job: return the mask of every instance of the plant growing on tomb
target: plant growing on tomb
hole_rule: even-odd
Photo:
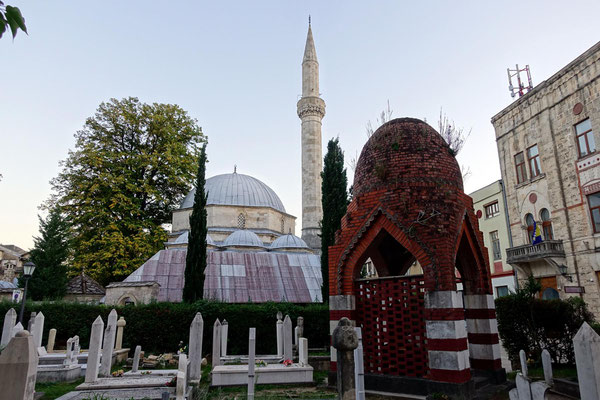
[[[207,195],[205,191],[206,146],[205,143],[201,148],[196,179],[194,202],[193,211],[189,218],[190,224],[190,228],[186,260],[185,277],[185,282],[183,290],[183,300],[190,303],[203,298],[204,275],[204,271],[206,267],[207,251],[207,246],[206,242],[207,234],[207,213],[206,209]]]

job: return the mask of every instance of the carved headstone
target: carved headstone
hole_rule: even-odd
[[[283,325],[282,316],[281,312],[278,312],[277,315],[276,329],[277,351],[277,356],[279,357],[283,357]]]
[[[227,350],[228,330],[228,323],[226,319],[224,319],[222,323],[221,330],[221,357],[223,357],[227,355]]]
[[[0,398],[8,400],[33,400],[37,373],[38,357],[37,352],[34,346],[33,338],[28,331],[21,330],[9,342],[7,346],[0,355]]]
[[[552,386],[553,385],[553,381],[552,362],[551,356],[548,350],[544,349],[542,352],[542,363],[545,381],[548,386]]]
[[[53,328],[49,330],[48,340],[46,350],[50,353],[54,351],[55,342],[57,330],[54,328]]]
[[[11,332],[11,338],[16,336],[17,333],[24,330],[24,329],[21,323],[19,321],[13,328]]]
[[[284,360],[291,360],[293,357],[293,345],[292,341],[293,339],[292,322],[289,316],[290,315],[286,315],[283,322],[283,356]]]
[[[187,375],[188,363],[187,356],[183,353],[179,355],[179,360],[177,376],[176,393],[176,400],[185,400],[185,397],[187,389]]]
[[[250,328],[249,333],[249,345],[248,368],[248,377],[247,400],[254,400],[255,386],[255,356],[256,334],[256,328]]]
[[[126,322],[123,316],[121,316],[117,322],[117,327],[116,340],[115,349],[118,350],[122,349],[123,335],[124,327],[126,326]]]
[[[98,377],[100,356],[104,329],[104,323],[100,316],[98,316],[92,325],[89,347],[85,380],[86,383],[95,382]]]
[[[116,336],[117,318],[117,313],[114,308],[109,314],[106,328],[104,334],[104,340],[102,348],[101,364],[99,374],[102,377],[108,377],[111,375],[112,359],[113,351],[115,343]]]
[[[305,338],[300,338],[299,341],[298,351],[299,363],[302,367],[308,366],[308,340]]]
[[[358,338],[351,321],[344,316],[339,322],[332,335],[332,342],[333,346],[337,351],[337,382],[338,398],[341,400],[355,400],[355,386],[354,363],[354,351],[358,346]]]
[[[140,360],[141,350],[141,346],[139,345],[135,348],[133,360],[132,369],[131,371],[134,373],[138,372]]]
[[[201,370],[203,335],[203,319],[201,313],[198,312],[190,325],[188,350],[190,366],[189,369],[189,375],[188,380],[195,383],[200,381],[202,372]]]
[[[577,375],[579,383],[581,400],[585,400],[600,399],[600,337],[585,321],[573,339],[574,349],[576,361]]]
[[[212,355],[212,364],[213,368],[221,364],[220,356],[221,344],[221,324],[218,318],[214,323],[213,330],[213,341],[212,346],[213,344]]]
[[[35,319],[37,313],[36,312],[32,312],[30,315],[30,318],[28,322],[28,328],[27,330],[31,333],[32,331]]]
[[[12,308],[6,312],[3,324],[2,335],[0,341],[0,347],[6,346],[12,337],[11,332],[15,325],[17,317],[16,311]]]
[[[365,400],[364,368],[363,348],[362,341],[362,331],[360,327],[354,328],[357,335],[358,341],[358,347],[354,350],[355,372],[356,398],[358,400]]]
[[[33,331],[32,333],[35,347],[37,348],[42,346],[42,338],[44,326],[45,318],[43,313],[39,312],[35,317],[33,324]]]

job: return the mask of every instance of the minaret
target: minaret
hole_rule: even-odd
[[[319,67],[309,18],[309,25],[302,66],[302,96],[297,105],[297,113],[301,121],[302,163],[302,238],[312,249],[320,249],[321,245],[319,234],[320,230],[319,225],[322,219],[321,187],[322,155],[321,122],[325,114],[325,103],[319,96]]]

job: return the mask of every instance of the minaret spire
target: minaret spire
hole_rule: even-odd
[[[311,21],[309,15],[309,24],[302,66],[302,96],[297,105],[297,112],[301,122],[302,162],[302,238],[311,248],[320,249],[319,226],[322,219],[321,188],[322,154],[322,139],[321,135],[322,119],[325,114],[325,102],[320,98],[319,87],[319,66],[311,26]]]

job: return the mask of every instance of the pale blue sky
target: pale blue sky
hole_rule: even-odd
[[[260,178],[278,193],[288,211],[301,221],[300,122],[296,114],[296,103],[301,90],[301,62],[306,35],[308,14],[312,14],[313,30],[320,66],[322,95],[328,107],[323,124],[323,147],[329,138],[339,135],[347,160],[355,156],[366,140],[365,124],[374,120],[389,100],[394,117],[410,116],[425,119],[436,128],[440,106],[460,125],[473,131],[458,160],[473,170],[465,185],[467,193],[500,178],[491,117],[512,101],[507,89],[506,67],[530,64],[535,86],[600,40],[598,29],[599,1],[360,1],[221,1],[217,2],[81,1],[7,1],[21,8],[31,34],[0,39],[0,147],[0,171],[5,177],[0,183],[0,243],[30,247],[38,229],[37,208],[50,194],[49,180],[59,172],[58,163],[74,145],[73,135],[103,100],[135,95],[145,102],[177,103],[198,120],[209,140],[208,176],[230,172],[237,163],[239,172]]]

